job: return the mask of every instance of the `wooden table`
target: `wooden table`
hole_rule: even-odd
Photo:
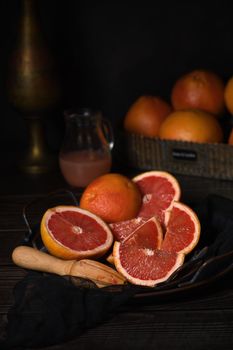
[[[233,349],[233,274],[232,272],[219,281],[205,289],[195,291],[190,295],[181,295],[175,298],[166,298],[156,299],[147,304],[124,305],[109,321],[93,329],[88,330],[85,334],[64,345],[50,347],[49,349],[89,349],[93,348],[108,349],[158,349],[162,350],[177,349],[218,349]],[[19,244],[26,230],[25,224],[22,218],[22,210],[25,204],[36,198],[40,198],[47,193],[65,185],[64,181],[58,172],[40,176],[33,176],[17,175],[7,172],[2,174],[1,181],[0,212],[0,313],[1,320],[0,325],[2,329],[6,318],[6,314],[13,302],[12,291],[14,285],[27,273],[22,269],[14,266],[11,260],[11,251]],[[183,201],[190,203],[203,198],[210,193],[220,194],[233,199],[233,182],[178,176],[183,192]]]

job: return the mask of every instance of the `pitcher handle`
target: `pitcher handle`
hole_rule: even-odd
[[[114,146],[114,136],[111,124],[108,119],[103,118],[102,121],[102,126],[103,132],[108,143],[110,150],[112,150]]]

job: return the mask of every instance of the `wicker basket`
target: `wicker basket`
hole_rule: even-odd
[[[225,144],[205,144],[189,142],[161,140],[156,138],[150,138],[138,135],[126,133],[125,137],[127,153],[127,161],[130,166],[143,170],[150,170],[154,169],[167,171],[179,174],[197,176],[220,179],[229,180],[233,180],[233,146]]]

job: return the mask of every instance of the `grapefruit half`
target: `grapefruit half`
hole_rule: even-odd
[[[142,195],[142,203],[141,208],[138,214],[138,217],[147,218],[154,216],[156,216],[160,223],[164,224],[165,216],[165,211],[169,210],[172,206],[174,201],[179,201],[181,194],[181,190],[178,182],[174,176],[169,173],[161,171],[149,171],[141,174],[133,178],[133,180],[139,188]]]
[[[41,223],[41,237],[44,244],[48,251],[55,256],[64,259],[81,259],[91,257],[98,257],[103,255],[111,247],[113,240],[113,236],[107,224],[99,217],[81,208],[73,206],[59,206],[48,209],[43,216]]]
[[[201,229],[199,220],[195,212],[191,208],[184,204],[179,202],[174,202],[171,210],[165,213],[165,219],[166,231],[164,239],[162,245],[161,249],[174,252],[187,254],[191,252],[197,244],[200,237],[200,233]]]
[[[114,261],[116,269],[130,282],[133,284],[148,286],[152,287],[168,279],[168,278],[177,268],[183,264],[184,258],[184,254],[171,251],[165,251],[160,249],[162,241],[162,228],[158,221],[154,217],[138,228],[127,238],[122,242],[117,241],[114,243],[113,252]]]

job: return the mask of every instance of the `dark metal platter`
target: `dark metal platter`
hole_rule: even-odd
[[[192,253],[191,255],[186,257],[185,263],[173,273],[168,280],[152,288],[148,287],[134,286],[129,284],[126,288],[132,288],[135,292],[133,298],[135,302],[140,303],[149,302],[154,300],[159,297],[175,297],[182,292],[187,294],[199,288],[203,288],[221,278],[233,270],[233,246],[228,248],[230,249],[223,254],[215,254],[214,256],[209,253],[209,247],[206,245],[199,245]],[[59,190],[57,191],[27,204],[23,211],[23,218],[28,229],[22,240],[22,244],[33,246],[34,248],[45,251],[46,250],[40,238],[39,227],[39,223],[43,214],[47,208],[61,204],[74,205],[78,205],[80,194],[65,190]],[[216,235],[216,240],[219,238]]]

